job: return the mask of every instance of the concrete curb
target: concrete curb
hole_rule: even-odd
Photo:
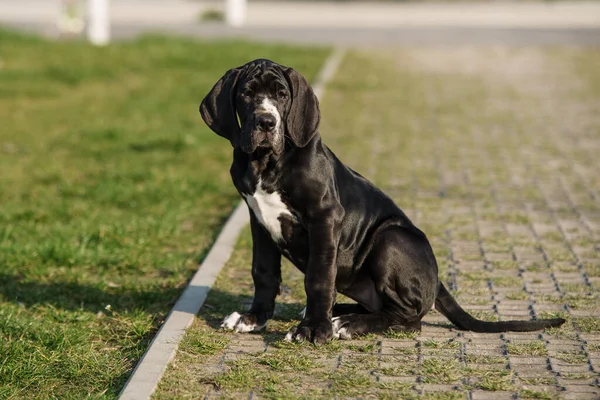
[[[230,216],[205,259],[176,303],[129,378],[120,394],[119,400],[145,400],[150,398],[156,389],[168,365],[175,355],[179,344],[186,330],[192,323],[207,297],[210,290],[223,266],[230,257],[239,234],[249,221],[248,209],[242,200]],[[331,79],[343,57],[345,50],[338,48],[333,51],[320,71],[313,89],[318,98],[322,96],[327,81]]]
[[[156,389],[168,365],[176,353],[179,344],[186,330],[191,324],[204,302],[218,274],[232,252],[238,235],[247,223],[249,218],[247,208],[244,203],[240,202],[225,224],[217,239],[203,262],[176,303],[123,388],[119,398],[123,400],[134,400],[149,399]]]

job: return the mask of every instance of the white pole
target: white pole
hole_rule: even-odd
[[[241,26],[245,23],[246,15],[246,0],[226,0],[226,21],[228,25],[235,26]]]
[[[107,45],[110,40],[110,23],[109,0],[88,0],[88,21],[87,32],[88,40],[93,44],[99,46]]]

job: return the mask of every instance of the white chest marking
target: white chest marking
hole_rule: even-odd
[[[275,242],[281,241],[282,237],[281,224],[278,218],[282,215],[286,215],[293,218],[291,213],[282,201],[278,192],[268,193],[263,190],[260,179],[253,195],[243,194],[246,201],[261,225],[265,227]]]

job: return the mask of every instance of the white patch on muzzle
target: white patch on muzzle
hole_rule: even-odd
[[[280,133],[281,117],[278,110],[276,106],[269,98],[265,98],[260,105],[256,112],[269,114],[275,117],[276,123],[274,131],[278,136]]]

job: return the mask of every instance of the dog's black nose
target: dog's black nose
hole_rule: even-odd
[[[275,128],[276,124],[276,120],[274,116],[269,114],[263,114],[256,117],[256,127],[261,130],[264,131],[269,131]]]

